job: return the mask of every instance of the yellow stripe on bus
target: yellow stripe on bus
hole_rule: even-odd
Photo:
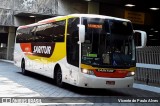
[[[81,64],[81,68],[88,69],[104,69],[113,70],[116,68],[104,68],[92,67],[91,65]],[[122,70],[135,71],[136,69],[136,67],[132,67],[128,69],[116,69],[117,70]]]

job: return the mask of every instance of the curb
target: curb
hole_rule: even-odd
[[[8,60],[0,59],[0,61],[6,62],[14,64],[14,61]]]
[[[160,93],[160,87],[158,87],[146,85],[134,83],[133,86],[133,88],[136,88],[144,90],[151,91],[156,93]]]

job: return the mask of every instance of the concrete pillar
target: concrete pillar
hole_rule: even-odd
[[[99,14],[99,3],[97,2],[88,2],[88,14]]]
[[[9,60],[13,60],[13,53],[14,49],[15,37],[15,27],[9,27],[8,39],[7,50],[7,59]]]

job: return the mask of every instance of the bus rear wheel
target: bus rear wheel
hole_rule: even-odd
[[[63,87],[62,76],[62,72],[60,68],[59,68],[56,73],[55,78],[56,85],[60,87]]]
[[[21,70],[23,75],[26,75],[27,73],[26,69],[25,68],[25,62],[26,61],[22,60],[21,65]]]

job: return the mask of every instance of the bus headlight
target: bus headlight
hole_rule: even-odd
[[[128,72],[127,77],[132,76],[136,75],[135,74],[135,72]]]
[[[94,72],[91,70],[85,69],[81,69],[81,72],[85,74],[94,75]]]

